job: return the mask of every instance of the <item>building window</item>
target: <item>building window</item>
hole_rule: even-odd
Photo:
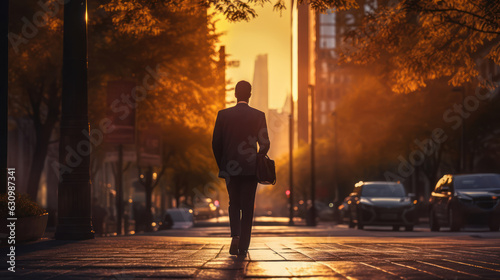
[[[354,25],[355,23],[355,16],[352,14],[346,14],[345,17],[345,23],[347,26]]]
[[[335,48],[335,38],[320,38],[320,48],[325,49],[331,49]]]
[[[330,110],[333,111],[334,111],[336,106],[335,101],[331,100],[333,101],[330,101]]]
[[[375,11],[377,8],[377,1],[375,0],[366,0],[364,6],[364,10],[366,14],[375,12]]]
[[[322,61],[321,64],[321,68],[322,72],[327,73],[328,71],[328,65],[326,61]]]
[[[321,25],[320,28],[320,36],[326,36],[331,37],[335,36],[335,26],[333,25]]]
[[[322,125],[325,125],[327,121],[327,116],[324,114],[321,115],[321,120],[320,121]]]
[[[327,14],[320,14],[320,23],[325,24],[334,24],[336,23],[335,18],[335,13],[333,13],[330,11],[329,10]]]

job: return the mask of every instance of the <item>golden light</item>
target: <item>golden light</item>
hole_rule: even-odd
[[[270,275],[291,276],[288,266],[291,266],[287,264],[286,266],[273,264],[272,262],[256,262],[256,267],[253,269],[255,269],[264,275]],[[294,265],[294,263],[290,262],[290,264]]]
[[[140,176],[141,179],[144,179],[144,175],[142,173]]]
[[[193,213],[193,210],[191,209],[189,209],[189,213]]]
[[[151,226],[152,225],[154,227],[157,225],[156,222],[152,222]]]
[[[211,203],[210,202],[209,207],[211,210],[211,211],[215,211],[217,209],[213,203]]]
[[[157,178],[157,174],[155,171],[152,176],[153,176],[153,180],[156,180]]]
[[[417,204],[417,202],[419,201],[415,200],[414,199],[413,204]]]
[[[133,202],[132,198],[129,198],[128,202],[131,203]]]

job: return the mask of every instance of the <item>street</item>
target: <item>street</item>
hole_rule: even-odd
[[[47,240],[17,246],[16,273],[9,272],[4,261],[0,276],[4,279],[117,279],[164,278],[173,279],[184,278],[203,279],[286,279],[299,277],[304,279],[500,279],[500,233],[488,231],[484,228],[467,228],[460,232],[450,232],[446,228],[439,232],[430,232],[426,224],[417,226],[413,232],[394,232],[390,228],[374,227],[364,230],[350,229],[345,225],[336,225],[332,223],[321,223],[315,228],[300,226],[256,226],[247,258],[228,255],[230,238],[226,237],[228,227],[197,227],[186,230],[170,230],[138,235],[115,237],[99,237],[95,239],[76,242]],[[8,253],[3,247],[2,254]]]

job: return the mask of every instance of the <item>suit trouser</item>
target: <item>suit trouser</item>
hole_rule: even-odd
[[[255,196],[257,185],[257,178],[254,176],[235,176],[225,180],[229,196],[229,213],[231,236],[240,236],[239,247],[240,250],[247,250],[249,246],[250,242],[253,220]]]

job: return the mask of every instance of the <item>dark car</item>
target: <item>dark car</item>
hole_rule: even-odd
[[[416,201],[413,200],[412,195],[407,194],[403,185],[399,183],[387,182],[360,182],[355,185],[354,191],[349,196],[347,200],[347,206],[349,218],[349,226],[353,228],[356,224],[359,230],[368,225],[385,226],[391,226],[397,231],[402,225],[406,231],[412,231],[416,221]]]
[[[491,231],[498,231],[500,226],[500,174],[468,174],[464,175],[444,175],[438,182],[429,200],[429,220],[431,231],[439,231],[440,227],[450,227],[450,231],[459,231],[464,225],[471,224],[487,224]]]

